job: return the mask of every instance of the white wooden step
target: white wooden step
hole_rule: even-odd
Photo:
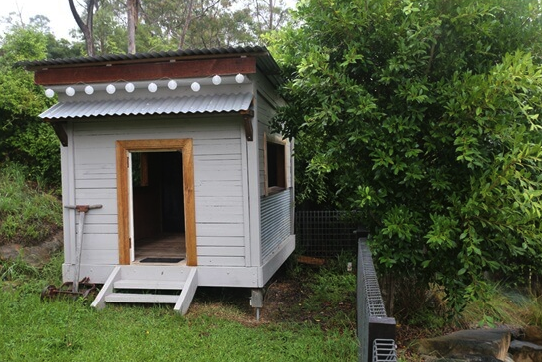
[[[166,295],[144,294],[118,293],[113,293],[105,296],[105,302],[120,303],[169,303],[174,304],[178,301],[179,297],[178,295]]]
[[[120,280],[153,280],[170,281],[185,281],[189,274],[191,268],[172,266],[150,265],[128,265],[124,266],[120,266]]]
[[[114,283],[114,289],[136,289],[159,290],[182,290],[184,286],[185,282],[175,281],[147,280],[136,280],[122,279],[124,280],[119,280]]]

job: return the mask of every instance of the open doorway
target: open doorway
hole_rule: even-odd
[[[134,252],[133,261],[137,263],[156,262],[178,263],[186,260],[185,229],[182,160],[182,153],[178,151],[145,152],[137,151],[131,153],[132,204],[133,216],[133,244]]]
[[[127,265],[145,258],[185,258],[181,263],[190,266],[197,266],[195,227],[194,171],[192,150],[193,146],[191,138],[166,140],[133,140],[116,142],[117,162],[117,182],[119,245],[119,264]]]

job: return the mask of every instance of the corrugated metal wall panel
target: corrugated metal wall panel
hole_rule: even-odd
[[[291,189],[266,197],[262,197],[261,202],[261,232],[262,260],[265,260],[276,248],[280,243],[290,235],[291,225],[290,209],[291,194],[292,190]]]

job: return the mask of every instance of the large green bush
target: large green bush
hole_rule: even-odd
[[[17,162],[25,166],[24,170],[28,178],[56,186],[60,185],[60,144],[51,127],[37,116],[53,104],[55,100],[46,98],[42,88],[36,85],[33,80],[34,74],[14,65],[19,61],[24,60],[45,58],[47,53],[46,48],[48,40],[48,36],[30,28],[16,28],[6,34],[1,44],[0,51],[0,104],[0,165],[7,162]]]
[[[540,1],[513,0],[459,1],[435,0],[307,0],[300,3],[294,17],[298,21],[271,38],[273,54],[283,67],[288,81],[283,90],[288,103],[276,120],[275,127],[290,137],[296,137],[296,156],[303,169],[297,171],[297,189],[301,198],[336,204],[342,208],[359,209],[371,234],[372,248],[383,271],[444,286],[451,303],[460,310],[469,299],[478,298],[485,294],[485,272],[496,272],[506,276],[514,275],[517,261],[521,260],[522,268],[540,270],[542,250],[540,227],[542,184],[542,121],[539,116],[542,105],[542,75],[541,60],[542,14]]]

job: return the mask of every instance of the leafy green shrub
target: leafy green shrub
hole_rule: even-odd
[[[19,243],[25,245],[34,245],[44,241],[51,235],[60,229],[62,222],[62,205],[60,200],[51,194],[38,190],[25,180],[23,167],[17,164],[9,164],[0,168],[0,245],[8,243]]]
[[[418,280],[444,286],[449,305],[457,314],[470,301],[484,298],[486,273],[514,274],[510,268],[520,256],[525,266],[540,270],[542,247],[540,220],[542,213],[542,70],[540,66],[542,25],[542,5],[535,0],[437,1],[405,0],[330,1],[308,0],[300,3],[293,15],[296,22],[275,34],[271,41],[275,57],[287,76],[283,91],[288,103],[274,120],[275,128],[287,137],[295,137],[297,162],[296,193],[303,199],[324,204],[336,204],[342,210],[359,210],[365,227],[370,231],[372,250],[380,271],[395,275],[415,276]]]

